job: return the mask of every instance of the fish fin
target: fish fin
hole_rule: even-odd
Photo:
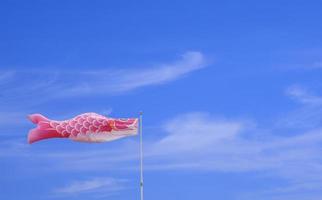
[[[57,138],[64,137],[61,135],[54,129],[50,126],[50,120],[40,114],[31,114],[33,115],[29,115],[28,117],[32,123],[37,124],[37,127],[29,131],[28,138],[28,143],[30,144],[40,140],[51,138]]]
[[[31,130],[30,129],[28,136],[28,143],[31,144],[40,140],[52,138],[57,138],[62,137],[61,135],[56,132],[58,131],[52,130],[45,130],[39,129],[39,127],[36,128]]]
[[[32,123],[37,124],[40,122],[49,122],[50,120],[42,115],[40,114],[32,114],[28,116],[29,119]]]

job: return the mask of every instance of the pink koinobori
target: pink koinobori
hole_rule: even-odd
[[[69,120],[59,121],[54,120],[50,120],[40,114],[33,114],[28,116],[31,121],[35,124],[37,124],[36,128],[29,131],[28,137],[28,141],[30,144],[40,140],[52,138],[69,138],[75,141],[86,142],[104,142],[118,139],[127,136],[136,135],[138,130],[138,118],[118,119],[110,118],[94,113],[84,113],[73,118]]]

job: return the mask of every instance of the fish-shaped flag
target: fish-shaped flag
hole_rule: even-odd
[[[75,141],[86,142],[104,142],[114,140],[128,136],[136,135],[138,130],[138,118],[116,119],[107,117],[94,113],[85,113],[77,116],[69,120],[60,121],[52,120],[48,119],[40,114],[33,114],[28,116],[31,121],[35,124],[37,124],[37,127],[31,130],[28,135],[28,143],[33,143],[44,139],[55,138],[67,138],[71,139]]]

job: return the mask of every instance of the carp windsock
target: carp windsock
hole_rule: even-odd
[[[29,131],[28,138],[28,143],[33,143],[41,140],[53,138],[68,138],[76,141],[85,142],[104,142],[114,140],[128,136],[136,135],[138,130],[138,119],[136,118],[118,119],[106,117],[95,113],[85,113],[68,120],[60,121],[52,120],[48,119],[40,114],[33,114],[28,116],[33,123],[37,125],[37,127]]]

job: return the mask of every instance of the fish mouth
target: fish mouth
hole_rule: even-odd
[[[118,131],[136,131],[138,128],[138,119],[134,119],[136,118],[132,119],[118,119],[111,123],[111,124],[113,128],[113,130]]]
[[[127,127],[130,129],[134,129],[132,130],[138,129],[138,119],[136,119],[132,124]]]

